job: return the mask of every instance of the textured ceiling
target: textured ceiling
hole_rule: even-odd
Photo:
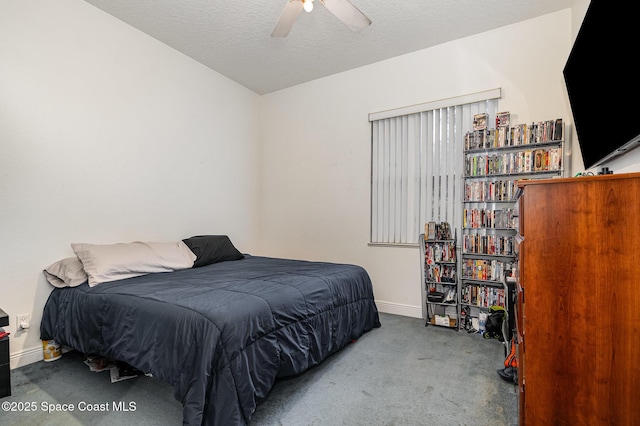
[[[85,0],[93,5],[259,94],[264,94],[323,77],[436,45],[570,7],[573,0],[419,0],[409,1],[381,0],[350,0],[354,5],[372,20],[373,24],[360,33],[353,32],[316,1],[314,10],[310,13],[302,11],[287,38],[271,38],[271,33],[287,0]]]

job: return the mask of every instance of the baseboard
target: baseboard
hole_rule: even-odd
[[[401,304],[376,300],[376,305],[379,311],[378,312],[417,318],[422,318],[422,311],[420,306],[408,305]]]
[[[33,363],[38,362],[43,360],[43,350],[41,345],[34,347],[25,349],[19,352],[12,353],[10,356],[10,369],[14,369]]]

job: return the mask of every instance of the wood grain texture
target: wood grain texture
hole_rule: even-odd
[[[522,308],[523,336],[526,343],[526,352],[519,361],[523,368],[524,392],[521,396],[521,422],[532,425],[640,425],[640,397],[635,385],[640,384],[640,332],[638,314],[640,307],[640,174],[630,174],[552,180],[521,183],[524,191],[521,201],[523,243],[520,255],[521,271],[519,284],[524,288],[524,303]]]

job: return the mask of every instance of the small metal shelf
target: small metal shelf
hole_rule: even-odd
[[[516,203],[516,200],[464,200],[463,203],[468,204],[512,204]]]
[[[465,286],[465,284],[470,285],[488,286],[493,287],[497,287],[501,288],[503,285],[501,281],[491,280],[483,280],[472,278],[466,277],[462,277],[461,280],[463,286]]]
[[[462,231],[473,231],[477,230],[484,231],[512,231],[517,232],[517,228],[501,228],[481,227],[466,227],[462,229],[464,230]]]
[[[499,174],[467,175],[464,176],[465,179],[488,179],[492,178],[517,177],[533,176],[548,175],[563,175],[563,170],[561,169],[559,170],[532,171],[526,172],[522,172]]]
[[[425,280],[425,284],[444,285],[456,286],[459,283],[455,282],[441,282],[437,281]]]
[[[462,257],[473,258],[515,258],[517,254],[496,254],[476,253],[462,253]]]
[[[563,144],[564,140],[554,140],[545,142],[511,145],[499,147],[492,147],[476,148],[464,150],[464,155],[470,154],[493,153],[498,152],[521,151],[527,150],[529,148],[537,149],[541,148],[559,146]]]
[[[459,330],[460,314],[459,304],[460,296],[459,271],[458,272],[459,260],[459,249],[456,230],[452,229],[454,238],[442,239],[425,239],[422,233],[419,238],[421,248],[420,252],[421,260],[421,271],[423,286],[421,290],[422,298],[423,319],[425,320],[425,327],[430,325]],[[431,263],[427,264],[425,257],[429,250],[428,246],[447,246],[447,250],[452,250],[454,256],[447,256],[445,260],[430,260]],[[429,265],[444,268],[453,273],[453,276],[443,276],[439,278],[450,278],[454,281],[433,281],[434,276],[427,277],[427,269]],[[431,288],[444,293],[444,297],[433,301],[429,301],[427,296]]]

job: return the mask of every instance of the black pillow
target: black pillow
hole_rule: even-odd
[[[235,248],[227,235],[206,235],[204,236],[195,236],[182,240],[197,257],[193,267],[200,267],[219,262],[243,259],[244,255]]]

